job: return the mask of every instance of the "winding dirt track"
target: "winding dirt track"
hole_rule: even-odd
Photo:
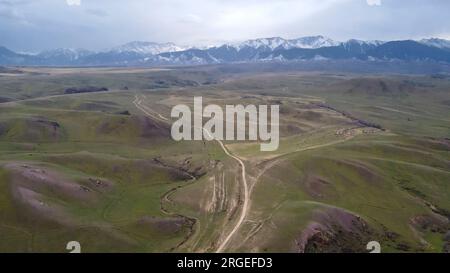
[[[241,168],[242,181],[244,190],[244,201],[242,210],[238,221],[231,231],[227,236],[221,243],[215,253],[222,253],[225,248],[230,240],[240,227],[244,221],[248,211],[249,193],[248,186],[246,178],[246,170],[245,165],[242,160],[238,157],[230,153],[221,140],[216,139],[227,156],[231,157],[235,160],[240,164]],[[205,131],[211,138],[211,133],[206,130]]]
[[[247,182],[246,177],[246,170],[245,165],[242,160],[238,157],[230,153],[222,141],[215,139],[219,144],[225,153],[225,154],[238,162],[241,168],[242,183],[244,190],[244,198],[243,207],[239,219],[233,228],[230,232],[221,243],[217,249],[215,253],[219,253],[223,252],[229,242],[236,232],[237,232],[244,221],[248,211],[249,195],[249,191]],[[136,95],[133,104],[146,115],[155,119],[161,120],[167,123],[168,119],[158,113],[153,114],[149,112],[147,107],[141,104],[142,100]],[[212,139],[211,133],[203,128],[201,129]]]

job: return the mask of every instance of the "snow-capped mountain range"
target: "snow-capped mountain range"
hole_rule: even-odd
[[[450,41],[436,38],[424,39],[417,41],[410,40],[400,41],[366,41],[353,39],[343,42],[336,41],[323,36],[309,36],[296,39],[285,39],[278,37],[254,39],[236,43],[229,43],[219,46],[200,48],[185,46],[181,46],[171,43],[160,43],[136,41],[101,51],[91,51],[83,49],[68,49],[62,48],[46,51],[36,54],[16,53],[4,47],[0,47],[0,65],[38,65],[61,66],[104,66],[109,65],[113,66],[144,65],[187,65],[244,62],[274,62],[310,60],[315,61],[350,59],[356,59],[369,61],[380,60],[422,60],[442,62],[450,62]]]

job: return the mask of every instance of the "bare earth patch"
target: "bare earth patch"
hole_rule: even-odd
[[[309,253],[325,252],[329,253],[354,252],[366,252],[365,247],[368,242],[373,240],[374,231],[369,227],[368,223],[358,216],[344,210],[336,208],[327,208],[315,212],[311,223],[301,232],[300,236],[296,239],[294,248],[296,252]]]

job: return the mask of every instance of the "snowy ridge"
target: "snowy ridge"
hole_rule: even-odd
[[[185,47],[176,45],[173,43],[159,43],[149,42],[135,41],[114,48],[109,51],[117,53],[131,52],[139,54],[148,55],[155,55],[167,52],[176,52],[186,50],[191,47]]]
[[[430,46],[431,46],[443,49],[447,48],[450,49],[450,41],[448,40],[436,38],[432,38],[428,39],[424,39],[420,40],[420,43]]]
[[[284,39],[280,37],[262,38],[244,41],[244,42],[228,44],[226,45],[236,49],[239,51],[244,48],[263,49],[275,50],[276,49],[284,49],[299,48],[314,49],[322,47],[336,46],[341,43],[320,35],[318,36],[311,36],[294,39]]]
[[[95,53],[84,49],[60,48],[56,49],[44,51],[38,54],[35,54],[35,56],[46,59],[64,59],[73,61]]]

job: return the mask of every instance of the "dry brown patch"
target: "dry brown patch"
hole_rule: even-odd
[[[374,230],[369,227],[368,223],[359,216],[339,208],[328,208],[315,211],[311,223],[304,229],[296,240],[294,248],[296,252],[324,252],[328,253],[341,252],[366,252],[366,246],[367,242],[374,240]]]

